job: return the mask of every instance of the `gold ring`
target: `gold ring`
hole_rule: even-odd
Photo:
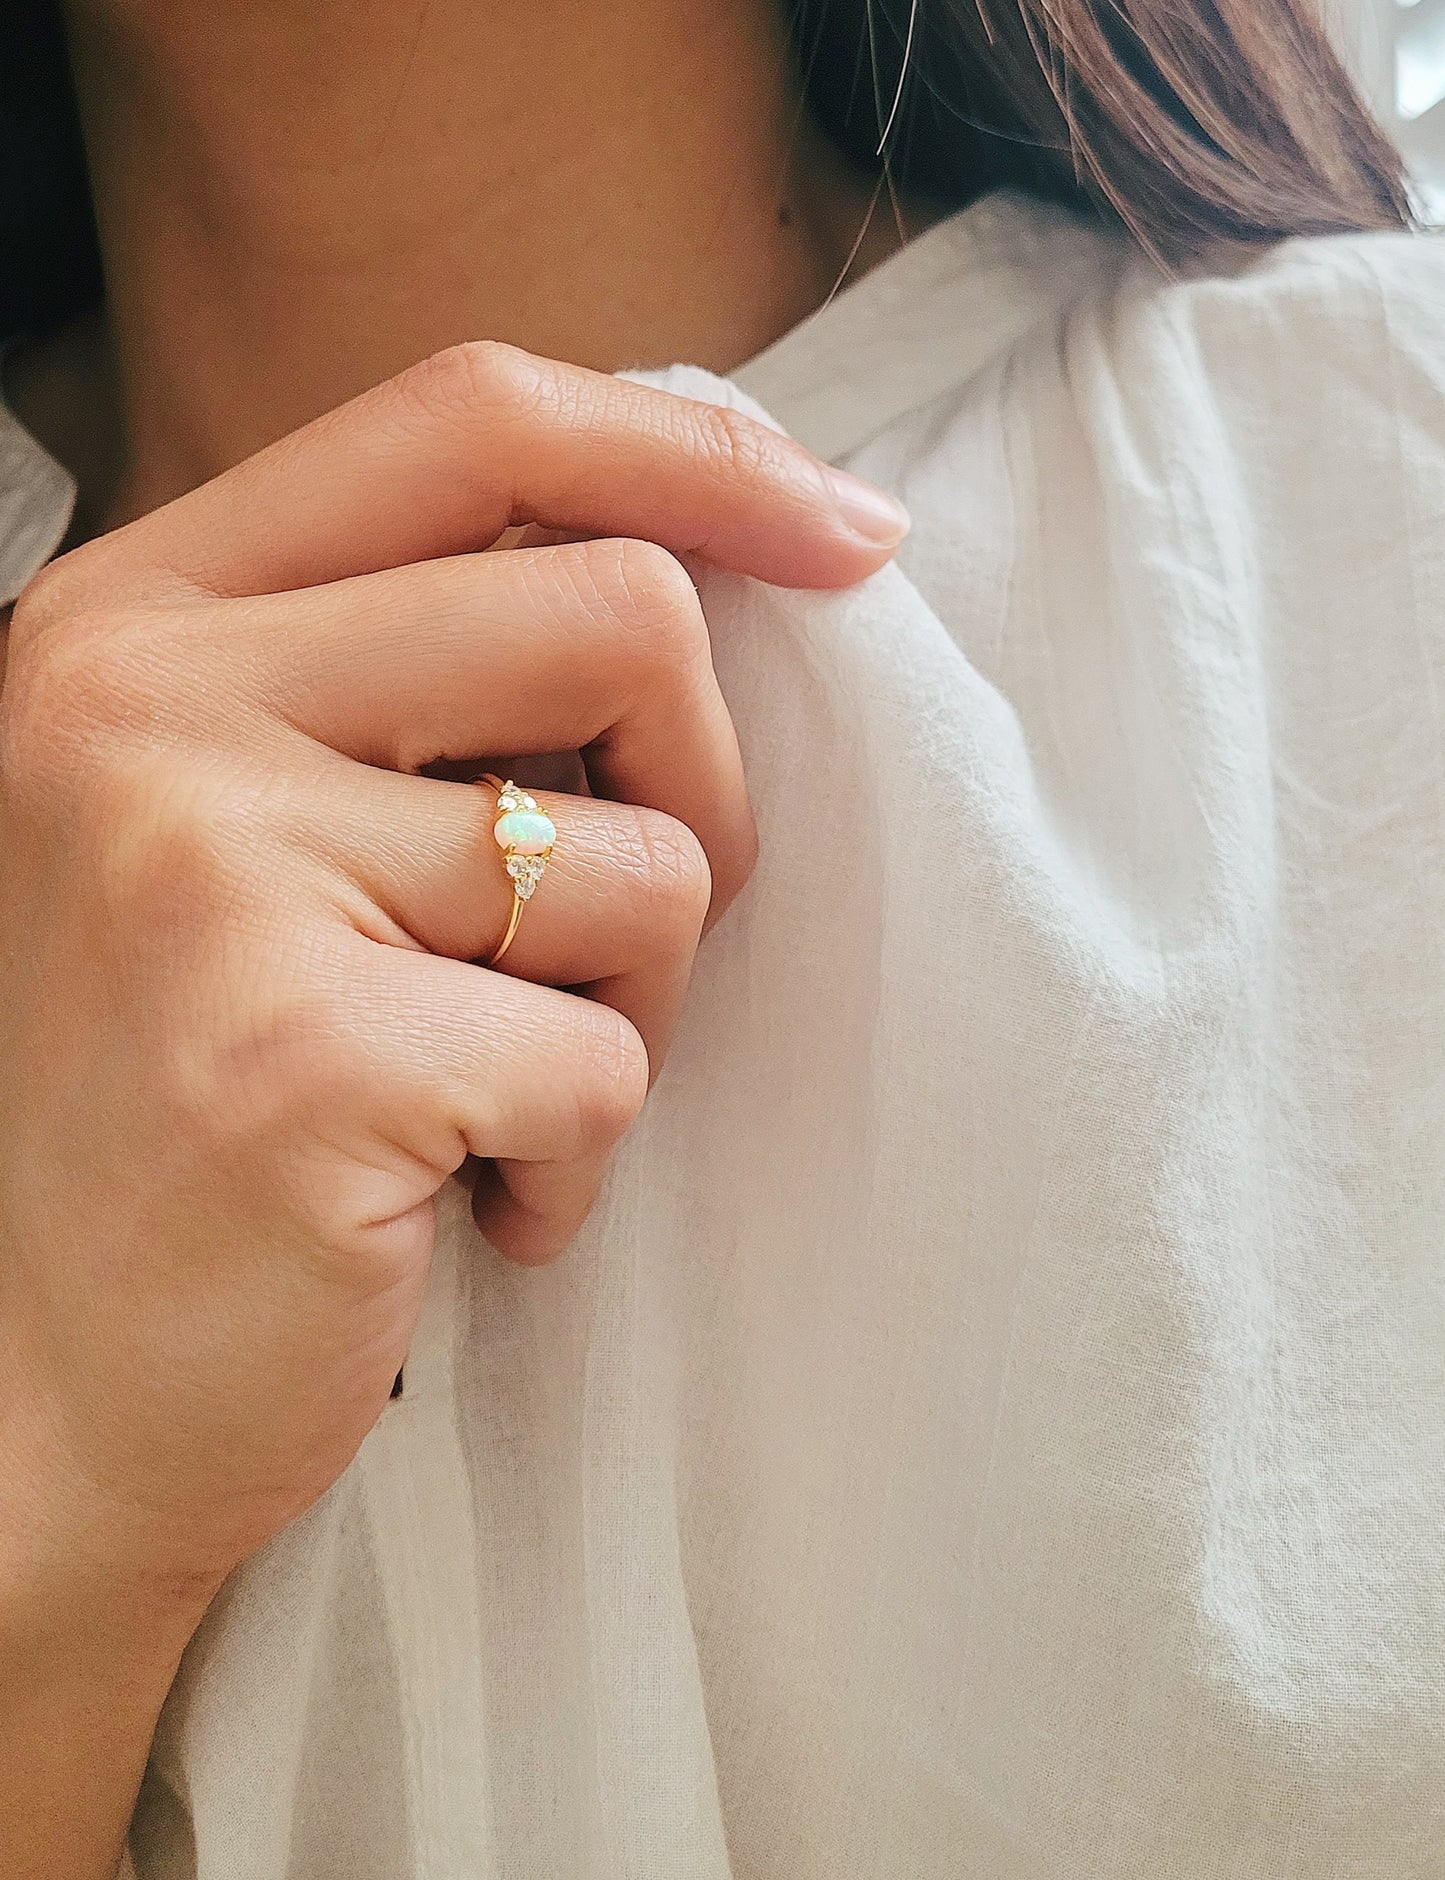
[[[556,834],[554,823],[539,807],[535,798],[511,781],[488,774],[481,779],[497,792],[492,834],[504,854],[506,870],[513,886],[513,903],[505,933],[486,965],[493,968],[501,961],[514,940],[525,907],[535,891],[553,851]]]

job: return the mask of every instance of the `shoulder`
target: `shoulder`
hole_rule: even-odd
[[[1135,254],[1121,255],[1104,279],[1089,282],[1014,351],[1002,390],[1006,460],[1016,527],[1032,532],[1042,557],[1102,555],[1117,604],[1125,593],[1147,594],[1157,617],[1199,620],[1211,593],[1231,620],[1253,620],[1275,659],[1332,648],[1345,671],[1363,634],[1395,644],[1416,685],[1437,690],[1445,671],[1445,237],[1403,232],[1292,240],[1169,280]]]
[[[1398,448],[1401,424],[1436,436],[1445,448],[1445,234],[1400,232],[1291,239],[1192,278],[1165,282],[1136,265],[1120,273],[1110,312],[1111,350],[1150,377],[1170,381],[1230,419],[1274,420],[1313,440],[1333,425],[1336,449]]]
[[[1376,562],[1439,554],[1445,539],[1445,236],[1393,232],[1291,240],[1168,279],[1136,255],[1124,256],[1104,281],[1086,286],[1015,361],[1014,382],[1030,456],[1069,454],[1114,508],[1147,509],[1150,527],[1189,515],[1200,537],[1233,536],[1264,561],[1320,553],[1336,565],[1364,542]]]
[[[1251,333],[1263,344],[1290,340],[1296,320],[1306,321],[1312,331],[1340,342],[1381,336],[1392,324],[1425,342],[1435,355],[1445,354],[1445,231],[1392,231],[1290,239],[1258,251],[1225,268],[1175,283],[1165,294],[1176,310],[1205,328],[1235,338]],[[1353,364],[1355,356],[1347,352],[1341,359]]]

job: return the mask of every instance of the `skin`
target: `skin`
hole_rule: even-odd
[[[31,584],[11,622],[0,718],[0,1428],[0,1866],[10,1880],[112,1876],[159,1709],[185,1645],[226,1574],[334,1481],[381,1410],[415,1324],[431,1255],[434,1193],[462,1165],[476,1169],[476,1216],[503,1255],[535,1263],[566,1246],[664,1054],[702,929],[747,878],[754,836],[736,745],[683,555],[797,586],[845,585],[882,564],[905,526],[895,507],[760,426],[581,369],[689,357],[726,369],[822,300],[844,264],[868,196],[799,122],[774,16],[749,0],[572,0],[563,15],[514,0],[410,8],[119,0],[77,8],[72,22],[112,287],[106,316],[25,360],[11,396],[82,479],[82,543]],[[479,968],[509,909],[485,795],[422,769],[564,753],[580,763],[588,794],[543,797],[563,838],[503,972]]]
[[[855,267],[871,266],[906,232],[875,210],[875,185],[839,158],[803,113],[777,0],[570,0],[540,7],[534,0],[261,0],[220,8],[201,0],[82,0],[71,7],[71,32],[106,260],[107,318],[24,368],[18,394],[44,380],[36,416],[84,459],[92,531],[146,512],[323,412],[448,345],[484,336],[604,371],[685,361],[727,372],[806,316],[838,285],[862,230]]]

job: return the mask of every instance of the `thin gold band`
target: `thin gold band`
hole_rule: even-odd
[[[513,900],[507,927],[499,944],[487,962],[488,968],[497,966],[509,949],[515,937],[528,900],[535,887],[535,880],[523,893],[523,884],[513,874]],[[504,795],[515,791],[530,806],[534,800],[523,792],[518,792],[515,785],[488,772],[479,780],[493,788],[499,798],[494,814],[493,828],[503,814],[500,803]],[[509,864],[514,851],[508,850],[507,854]]]
[[[489,967],[495,967],[502,959],[507,952],[517,932],[526,903],[514,891],[513,903],[507,927],[500,943],[487,963]]]

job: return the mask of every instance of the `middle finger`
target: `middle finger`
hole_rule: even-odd
[[[681,566],[651,544],[615,540],[463,557],[360,577],[322,589],[232,603],[251,617],[251,665],[279,716],[328,748],[368,765],[410,773],[437,759],[582,750],[593,793],[663,811],[694,831],[706,851],[718,908],[725,906],[752,868],[755,838],[735,734],[714,675],[707,632],[695,591]]]

